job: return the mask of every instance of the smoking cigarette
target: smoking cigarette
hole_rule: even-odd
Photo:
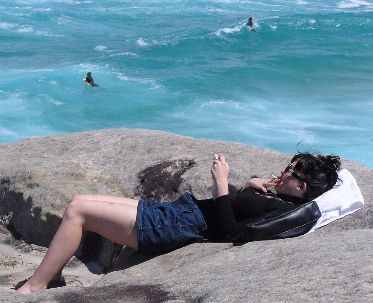
[[[277,178],[278,177],[272,174],[271,177],[272,177],[271,180],[273,180]]]

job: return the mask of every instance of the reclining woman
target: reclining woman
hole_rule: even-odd
[[[121,197],[90,195],[82,195],[74,197],[67,206],[61,223],[41,263],[33,274],[23,285],[19,285],[18,292],[24,294],[40,291],[47,288],[50,283],[59,279],[63,268],[76,251],[80,243],[83,231],[95,232],[116,243],[130,247],[144,253],[165,253],[196,241],[204,239],[216,241],[232,241],[245,242],[250,241],[250,232],[246,227],[246,223],[254,218],[274,210],[291,210],[314,199],[330,189],[336,184],[341,163],[339,157],[331,155],[314,155],[307,153],[298,153],[292,158],[291,162],[277,177],[270,179],[251,178],[240,191],[234,194],[229,194],[228,189],[229,166],[222,154],[212,161],[211,173],[217,196],[213,199],[198,200],[188,193],[171,202],[156,202],[143,199],[137,200]],[[318,209],[313,212],[308,212],[302,220],[306,222],[296,236],[308,232],[312,226],[308,222],[315,222],[320,215]],[[274,187],[276,193],[269,191],[267,187]]]

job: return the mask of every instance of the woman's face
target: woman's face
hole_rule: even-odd
[[[280,176],[278,177],[280,181],[276,184],[275,188],[276,192],[280,194],[284,194],[296,197],[304,197],[305,191],[305,183],[296,177],[292,174],[292,171],[296,164],[296,161],[291,163],[285,170],[286,171],[282,171]]]

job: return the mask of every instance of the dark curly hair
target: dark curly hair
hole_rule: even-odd
[[[333,155],[313,155],[309,153],[297,153],[292,158],[291,162],[297,161],[294,169],[298,175],[300,175],[303,180],[307,185],[307,190],[305,194],[305,198],[313,199],[319,196],[325,192],[331,189],[335,185],[338,180],[338,172],[340,168],[341,164],[340,157]]]

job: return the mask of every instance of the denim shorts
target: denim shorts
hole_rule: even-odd
[[[208,228],[201,212],[195,203],[191,194],[184,194],[174,201],[170,202],[163,202],[151,201],[141,198],[138,204],[137,211],[136,225],[138,238],[138,248],[140,252],[148,254],[156,254],[165,253],[176,249],[196,241],[202,240],[202,232]]]

